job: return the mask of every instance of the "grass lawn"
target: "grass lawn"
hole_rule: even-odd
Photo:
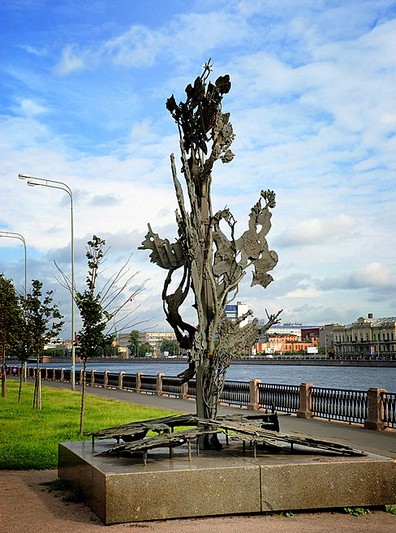
[[[58,443],[65,441],[78,441],[83,439],[79,434],[80,407],[81,393],[68,390],[61,390],[42,386],[42,410],[38,411],[32,407],[34,386],[29,383],[23,383],[22,400],[17,402],[19,382],[13,379],[7,379],[7,398],[0,397],[0,469],[44,469],[57,467],[58,453]],[[141,420],[166,416],[173,413],[169,411],[155,408],[143,407],[109,399],[99,398],[88,393],[86,397],[85,418],[85,432],[87,433],[120,424]]]

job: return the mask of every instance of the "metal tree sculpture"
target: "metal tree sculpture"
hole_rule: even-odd
[[[196,405],[198,418],[216,418],[218,401],[231,360],[242,353],[246,346],[251,346],[263,332],[279,320],[280,311],[274,315],[267,315],[267,323],[259,328],[257,319],[243,325],[251,311],[233,322],[225,317],[225,306],[235,297],[239,283],[249,267],[253,268],[252,286],[258,284],[265,287],[274,279],[267,273],[274,268],[278,260],[276,252],[268,249],[266,236],[271,226],[271,209],[275,207],[275,193],[271,191],[262,191],[259,199],[250,211],[248,229],[237,239],[234,233],[236,223],[228,207],[212,215],[211,193],[212,171],[215,162],[220,159],[224,164],[232,161],[234,155],[230,149],[234,136],[229,113],[223,113],[221,106],[223,95],[230,91],[231,85],[229,75],[220,76],[214,84],[207,80],[212,68],[209,61],[204,67],[202,75],[186,87],[186,100],[177,104],[173,94],[166,102],[167,108],[178,125],[181,156],[181,171],[184,176],[189,203],[186,207],[185,192],[179,180],[174,155],[170,156],[173,180],[179,209],[176,213],[178,237],[173,244],[167,239],[161,239],[150,227],[140,249],[151,250],[150,260],[168,271],[162,294],[163,306],[167,321],[172,327],[182,349],[191,350],[191,361],[188,369],[180,375],[182,381],[189,381],[196,373]],[[181,308],[191,289],[194,295],[198,327],[186,322],[181,315]],[[181,274],[177,281],[177,288],[172,292],[171,283],[175,282],[174,273],[180,269]],[[224,234],[221,225],[228,229]]]

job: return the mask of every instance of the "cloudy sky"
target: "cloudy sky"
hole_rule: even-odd
[[[45,289],[56,289],[55,298],[69,321],[70,296],[58,283],[54,259],[66,273],[70,273],[70,200],[65,192],[43,187],[29,188],[18,176],[19,172],[66,183],[73,190],[76,280],[82,290],[86,276],[85,245],[94,233],[105,239],[110,248],[102,279],[111,274],[132,252],[131,269],[138,284],[148,279],[144,292],[138,298],[137,320],[148,320],[149,329],[168,330],[162,311],[161,292],[165,272],[149,263],[148,252],[138,251],[149,223],[162,237],[175,238],[175,199],[169,165],[169,154],[178,152],[177,129],[165,107],[165,100],[174,92],[177,101],[184,99],[184,87],[202,73],[202,65],[211,57],[214,65],[212,79],[227,73],[231,75],[232,91],[223,99],[223,110],[230,113],[236,137],[232,148],[236,156],[232,164],[215,166],[213,188],[214,211],[228,206],[238,222],[237,233],[245,231],[248,213],[263,189],[274,189],[278,198],[268,242],[280,257],[269,288],[250,287],[250,273],[240,288],[237,299],[249,305],[259,318],[283,308],[282,323],[296,321],[304,324],[349,323],[370,312],[379,317],[396,315],[395,190],[396,136],[396,2],[384,0],[162,0],[100,0],[82,3],[74,0],[9,0],[0,3],[0,146],[1,192],[0,231],[22,233],[27,243],[28,279],[42,279]],[[22,291],[24,275],[23,245],[18,239],[0,238],[0,271]]]

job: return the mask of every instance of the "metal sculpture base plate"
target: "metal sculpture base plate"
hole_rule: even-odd
[[[239,514],[249,514],[278,511],[318,509],[387,505],[396,503],[396,461],[389,458],[369,454],[361,457],[337,456],[294,448],[293,452],[274,453],[264,449],[256,449],[255,458],[251,449],[242,452],[241,443],[233,442],[219,451],[188,452],[186,445],[176,448],[171,456],[162,449],[151,450],[143,464],[141,453],[138,457],[122,457],[102,455],[114,445],[114,441],[106,440],[93,443],[89,442],[60,443],[58,471],[60,479],[70,482],[73,487],[81,490],[85,502],[105,524],[178,518]]]

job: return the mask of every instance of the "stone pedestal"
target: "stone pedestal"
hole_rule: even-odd
[[[242,453],[241,443],[232,444],[221,451],[201,452],[199,456],[193,452],[190,462],[186,448],[176,448],[171,459],[163,449],[150,452],[145,467],[141,458],[126,458],[96,455],[110,447],[109,441],[96,441],[94,449],[88,441],[59,444],[59,477],[82,491],[85,503],[107,524],[187,517],[258,513],[262,512],[362,506],[375,506],[396,503],[396,462],[391,459],[370,455],[366,457],[339,457],[306,453],[290,453],[274,454],[262,451],[254,459],[252,449]]]

